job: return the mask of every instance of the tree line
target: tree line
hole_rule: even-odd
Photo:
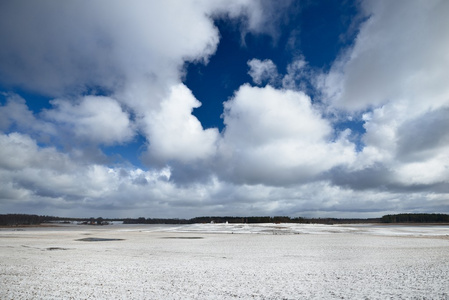
[[[48,223],[81,222],[82,224],[99,225],[103,225],[108,223],[112,219],[103,219],[102,217],[96,218],[68,218],[52,216],[43,215],[25,214],[0,214],[0,226],[6,226],[29,225],[39,225],[43,223]]]
[[[147,218],[142,217],[136,218],[128,218],[123,220],[124,224],[190,224],[213,223],[244,223],[248,224],[261,223],[293,223],[312,224],[310,223],[319,224],[327,224],[370,223],[379,223],[381,218],[359,219],[354,218],[352,219],[324,218],[310,218],[296,217],[292,218],[287,216],[251,216],[247,217],[225,216],[204,216],[202,217],[197,217],[190,219],[185,219],[171,218],[173,219]]]
[[[228,216],[209,216],[197,217],[189,219],[169,218],[147,218],[141,217],[137,218],[113,219],[109,219],[100,217],[96,218],[66,218],[62,217],[22,214],[0,214],[0,226],[37,225],[44,223],[59,222],[80,222],[81,224],[98,225],[103,225],[108,224],[112,221],[123,221],[124,224],[190,224],[213,223],[244,223],[248,224],[255,223],[289,223],[312,224],[346,224],[369,223],[449,223],[449,214],[432,214],[420,213],[418,214],[393,214],[385,215],[380,218],[368,218],[364,219],[354,218],[311,218],[280,216],[252,216],[248,217]]]
[[[415,214],[409,213],[405,214],[399,214],[385,215],[380,219],[384,223],[449,223],[449,214],[427,214],[421,213]]]
[[[46,216],[35,215],[21,214],[3,214],[5,215],[0,215],[0,225],[2,226],[23,225],[38,225],[42,223],[53,221],[54,217]]]

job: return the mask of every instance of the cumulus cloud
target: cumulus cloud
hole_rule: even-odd
[[[336,140],[332,140],[332,127],[311,104],[310,98],[303,93],[286,90],[277,90],[271,87],[259,88],[243,85],[231,100],[225,103],[224,121],[226,128],[220,150],[223,157],[228,174],[229,180],[245,183],[276,185],[291,184],[311,180],[319,174],[339,164],[351,162],[354,158],[354,145],[347,141],[344,135]]]
[[[262,61],[258,59],[250,59],[247,63],[250,68],[248,72],[252,79],[257,85],[261,85],[265,82],[272,84],[277,80],[278,74],[276,65],[269,59],[266,59]]]
[[[357,190],[331,184],[326,181],[317,181],[304,184],[295,184],[285,187],[239,184],[225,182],[215,178],[206,184],[198,184],[179,186],[170,180],[171,173],[168,168],[150,171],[112,167],[94,164],[80,164],[72,160],[69,154],[60,153],[56,148],[40,148],[33,139],[26,135],[14,133],[8,135],[0,134],[0,192],[2,208],[8,211],[16,211],[45,214],[51,212],[66,216],[96,216],[119,217],[139,216],[152,217],[190,217],[215,214],[218,210],[225,215],[234,215],[238,211],[253,215],[263,215],[269,212],[274,215],[344,216],[369,217],[396,211],[432,211],[436,208],[443,212],[447,207],[447,195],[424,192],[405,193],[371,190]]]
[[[269,212],[274,215],[343,216],[370,217],[392,212],[401,211],[431,212],[437,209],[442,212],[447,209],[447,195],[422,191],[407,193],[373,190],[360,190],[332,184],[326,181],[318,181],[281,187],[261,185],[235,184],[213,178],[210,182],[179,186],[170,180],[171,172],[169,168],[149,171],[134,168],[110,167],[94,164],[80,164],[72,159],[70,155],[62,153],[56,149],[39,147],[35,140],[24,134],[13,133],[8,135],[0,134],[0,194],[2,201],[2,208],[8,211],[16,211],[45,214],[50,211],[65,216],[88,216],[127,217],[131,216],[160,217],[190,217],[215,214],[218,210],[223,214],[234,215],[238,211],[253,215],[263,215]]]
[[[449,156],[447,150],[443,153],[439,153],[433,157],[430,157],[423,161],[405,163],[400,165],[395,169],[396,177],[401,184],[406,185],[433,185],[439,183],[443,183],[449,191]]]
[[[150,144],[148,155],[151,160],[165,162],[174,160],[182,162],[194,162],[200,159],[207,159],[215,153],[216,145],[218,138],[218,130],[214,128],[204,130],[201,124],[197,118],[191,114],[193,109],[199,107],[201,104],[193,95],[191,91],[183,84],[172,87],[170,95],[160,105],[160,109],[146,116],[145,121]]]
[[[6,132],[12,130],[21,130],[19,131],[30,133],[38,137],[42,141],[46,139],[51,135],[55,135],[57,131],[53,123],[46,122],[36,117],[32,111],[30,111],[26,103],[25,99],[15,94],[5,94],[6,102],[4,105],[0,106],[0,131]]]
[[[352,110],[358,110],[387,103],[393,101],[407,99],[407,104],[417,109],[437,108],[448,104],[449,94],[449,89],[444,79],[449,76],[448,69],[449,59],[448,55],[449,41],[444,29],[448,26],[447,14],[449,10],[449,4],[445,1],[429,1],[425,2],[417,1],[364,1],[362,5],[369,19],[363,24],[352,48],[342,54],[339,60],[335,62],[331,71],[324,80],[322,88],[333,105],[340,106]]]
[[[120,1],[89,1],[83,0],[75,2],[47,1],[40,3],[30,3],[22,1],[15,1],[2,4],[2,17],[0,21],[0,36],[8,39],[8,44],[0,49],[0,80],[6,85],[23,87],[47,95],[60,97],[69,94],[77,94],[99,88],[103,91],[120,94],[123,100],[142,108],[141,103],[144,98],[147,105],[183,76],[182,68],[185,61],[206,61],[215,52],[219,39],[219,34],[211,19],[212,16],[228,16],[232,18],[246,18],[246,30],[252,31],[267,32],[270,23],[264,16],[269,13],[262,1],[241,0],[230,3],[226,1],[172,1],[164,2],[135,0],[131,5],[125,5]]]
[[[12,133],[8,135],[0,135],[0,178],[11,184],[4,186],[2,197],[4,201],[23,201],[19,206],[27,203],[40,202],[45,206],[62,209],[71,209],[81,205],[86,205],[90,207],[105,207],[109,205],[118,208],[126,203],[120,203],[120,199],[113,196],[122,188],[129,191],[138,186],[134,182],[143,176],[149,184],[160,183],[160,192],[165,191],[163,187],[170,175],[168,170],[145,172],[138,169],[123,173],[121,168],[109,168],[105,166],[93,164],[80,164],[68,155],[60,152],[54,148],[42,148],[29,136],[17,133]],[[10,192],[8,197],[5,193],[13,187],[17,191],[15,195]]]
[[[304,91],[308,91],[307,83],[312,77],[310,73],[307,69],[307,63],[303,57],[299,57],[301,58],[296,59],[291,63],[287,67],[287,72],[282,79],[282,86],[287,89],[298,89]]]
[[[8,47],[3,47],[0,51],[0,78],[6,83],[23,86],[47,94],[59,96],[69,93],[84,91],[90,88],[98,86],[104,89],[115,91],[119,87],[124,88],[133,80],[145,77],[149,79],[175,79],[179,77],[179,68],[185,60],[204,60],[215,51],[218,40],[217,30],[201,8],[189,1],[178,3],[165,3],[142,1],[136,1],[131,5],[124,5],[119,1],[84,1],[74,2],[46,1],[42,3],[27,3],[20,1],[2,4],[1,35],[9,38]],[[172,16],[177,16],[177,22],[172,22]]]
[[[58,123],[60,131],[70,132],[82,140],[107,145],[129,141],[135,129],[146,136],[150,152],[159,158],[195,158],[211,152],[207,149],[216,134],[211,129],[201,133],[202,127],[191,114],[193,108],[199,105],[196,100],[172,93],[174,87],[178,86],[184,74],[185,61],[206,62],[215,51],[219,40],[219,33],[212,20],[211,16],[227,16],[233,18],[245,18],[247,30],[269,31],[262,26],[264,10],[262,2],[242,0],[230,4],[226,1],[189,1],[164,3],[143,1],[134,1],[132,5],[124,5],[119,1],[80,1],[75,3],[48,1],[38,4],[19,1],[3,3],[0,21],[0,36],[8,39],[7,46],[0,48],[0,80],[5,86],[22,88],[57,98],[52,101],[54,108],[43,113],[45,119]],[[175,144],[166,140],[169,133],[168,124],[179,123],[179,115],[190,124],[184,133],[190,132],[189,137],[183,137],[184,142]],[[130,123],[128,111],[136,118],[135,127]],[[194,143],[207,143],[203,147],[187,144],[187,139]],[[175,110],[168,107],[174,107],[176,101],[182,104]],[[197,154],[192,153],[200,148],[205,150]],[[189,154],[185,153],[187,148],[193,147]],[[106,95],[105,97],[93,97],[97,94]],[[3,121],[2,127],[8,126],[7,121]],[[166,109],[159,109],[163,102]],[[169,150],[163,156],[161,150]],[[164,128],[153,128],[162,124]],[[173,99],[179,96],[184,100]],[[84,97],[85,93],[93,96]]]
[[[448,186],[449,180],[447,172],[447,127],[449,100],[449,87],[446,83],[446,79],[449,75],[449,39],[442,29],[449,25],[446,15],[449,11],[449,4],[445,1],[411,2],[365,1],[361,3],[368,20],[362,24],[354,45],[344,51],[328,73],[320,77],[318,86],[329,106],[339,111],[348,111],[354,115],[361,112],[366,132],[362,137],[363,149],[357,156],[357,160],[343,172],[337,171],[339,178],[334,178],[336,184],[347,182],[352,188],[373,188],[412,191],[416,189],[431,191],[446,190],[442,186]],[[377,179],[368,174],[376,174]]]
[[[43,111],[43,118],[53,122],[59,127],[59,130],[66,130],[73,137],[88,141],[89,143],[110,145],[130,141],[134,135],[133,125],[129,118],[129,114],[123,110],[119,103],[112,98],[99,96],[86,96],[75,104],[67,100],[57,99],[50,101],[54,108]]]
[[[45,160],[50,166],[52,162],[56,162],[54,166],[64,165],[63,161],[53,156],[51,150],[47,150],[39,151],[39,148],[34,140],[29,137],[29,136],[17,133],[12,133],[8,135],[1,135],[1,144],[2,146],[0,151],[1,163],[2,168],[13,170],[36,166],[41,162]],[[35,154],[39,152],[39,157]]]

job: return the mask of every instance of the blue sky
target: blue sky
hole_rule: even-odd
[[[298,1],[289,3],[287,7],[281,7],[280,15],[275,33],[255,33],[249,32],[242,36],[242,20],[218,19],[214,22],[220,33],[220,42],[215,53],[210,59],[209,64],[195,63],[187,64],[187,75],[184,82],[192,91],[197,99],[201,101],[202,106],[194,111],[194,115],[200,120],[203,126],[207,128],[212,127],[223,128],[223,123],[220,117],[223,109],[222,102],[227,100],[244,83],[251,82],[251,78],[248,72],[248,61],[254,58],[262,60],[269,59],[276,65],[280,73],[287,73],[287,67],[295,58],[304,57],[310,68],[320,70],[328,70],[343,48],[350,45],[355,37],[352,27],[362,21],[358,16],[357,1],[347,1],[340,4],[334,1]]]
[[[118,1],[35,2],[14,0],[0,5],[0,36],[3,41],[0,54],[0,213],[30,213],[68,216],[143,217],[191,217],[203,215],[270,215],[344,217],[374,217],[396,212],[449,212],[449,86],[449,40],[447,36],[449,5],[447,1],[219,1],[135,1],[128,5]]]

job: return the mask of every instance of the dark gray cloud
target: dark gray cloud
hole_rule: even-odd
[[[383,165],[378,164],[371,167],[365,168],[361,170],[353,171],[355,170],[349,170],[344,167],[340,167],[336,168],[329,172],[329,176],[333,183],[333,184],[355,190],[386,190],[388,185],[391,183],[393,177],[390,171]]]
[[[397,158],[403,160],[418,160],[426,159],[428,156],[440,151],[440,150],[448,147],[449,143],[449,107],[443,107],[443,108],[430,111],[418,116],[403,123],[398,129],[398,143]]]

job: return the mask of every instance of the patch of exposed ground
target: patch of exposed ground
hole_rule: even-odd
[[[125,239],[109,238],[102,238],[90,237],[88,238],[77,239],[76,241],[82,241],[91,242],[95,242],[112,241],[121,241]]]

